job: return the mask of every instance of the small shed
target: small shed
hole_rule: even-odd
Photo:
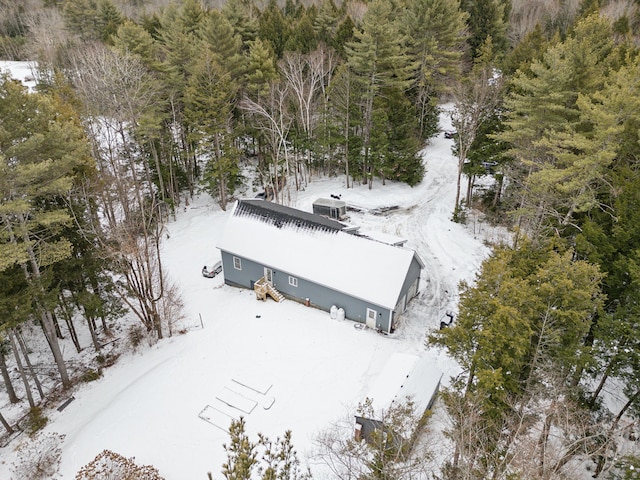
[[[426,355],[421,356],[409,354],[395,353],[387,362],[366,396],[370,400],[374,414],[379,415],[393,406],[412,400],[417,419],[411,424],[417,426],[427,410],[431,409],[439,390],[442,374],[435,364],[434,359]],[[372,418],[361,416],[356,416],[356,436],[366,439],[376,430],[384,426],[384,422],[379,418]],[[411,438],[415,432],[397,432],[405,438]]]
[[[313,214],[324,216],[336,220],[342,220],[346,218],[346,202],[341,200],[334,199],[318,198],[313,204]]]

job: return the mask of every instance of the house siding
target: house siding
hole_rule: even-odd
[[[356,298],[300,277],[294,272],[285,272],[271,266],[262,264],[239,256],[242,260],[242,270],[233,269],[233,253],[223,251],[221,252],[225,282],[230,285],[251,288],[255,282],[264,276],[264,267],[271,268],[273,272],[273,284],[275,288],[288,298],[304,303],[308,300],[310,305],[329,312],[332,305],[344,309],[346,318],[361,323],[366,323],[367,308],[377,311],[376,328],[386,332],[390,331],[393,311],[375,304]],[[297,287],[289,284],[289,275],[297,278],[298,283]]]

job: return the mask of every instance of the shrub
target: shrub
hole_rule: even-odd
[[[80,469],[76,475],[75,480],[110,480],[114,479],[129,480],[165,480],[160,475],[158,470],[152,466],[140,466],[134,463],[133,458],[127,458],[119,454],[109,450],[104,450],[89,463]]]
[[[55,433],[49,433],[31,440],[32,444],[20,449],[17,460],[13,465],[12,471],[14,480],[50,480],[55,478],[59,468],[61,456],[61,446],[65,436]]]
[[[32,407],[29,412],[26,424],[26,429],[31,436],[41,429],[46,425],[48,421],[47,417],[43,415],[42,409],[39,407]]]

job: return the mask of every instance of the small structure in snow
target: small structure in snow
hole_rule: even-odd
[[[411,424],[415,426],[420,425],[419,421],[432,406],[439,390],[442,374],[433,364],[433,360],[425,356],[395,353],[389,360],[366,397],[371,400],[372,411],[377,415],[389,410],[392,406],[411,401],[417,418]],[[384,427],[384,422],[379,418],[371,418],[363,416],[356,416],[356,435],[363,439],[368,439],[375,430]],[[395,432],[406,438],[412,438],[415,431],[409,432]]]
[[[343,220],[347,218],[346,213],[346,202],[341,200],[332,194],[333,199],[319,198],[313,203],[313,213],[317,215],[321,215],[336,220]]]

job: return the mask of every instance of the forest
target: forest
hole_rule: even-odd
[[[462,284],[457,323],[424,339],[427,345],[446,349],[465,371],[441,397],[453,422],[447,434],[456,446],[439,473],[443,479],[569,479],[568,465],[588,461],[593,478],[639,479],[640,455],[618,456],[620,443],[637,441],[640,406],[640,181],[640,1],[634,0],[31,0],[0,0],[0,57],[5,60],[29,60],[37,63],[35,93],[5,75],[0,78],[0,371],[10,403],[19,403],[7,365],[9,357],[18,367],[28,403],[30,424],[38,428],[39,402],[73,385],[82,374],[66,361],[58,343],[63,325],[80,352],[76,331],[88,329],[100,368],[114,361],[100,352],[114,324],[128,310],[140,322],[128,332],[131,342],[172,336],[181,305],[177,288],[166,277],[160,255],[163,225],[198,192],[210,193],[224,211],[233,201],[247,163],[255,164],[257,188],[273,201],[288,205],[291,193],[321,176],[343,176],[346,185],[374,185],[373,180],[419,185],[425,172],[419,151],[438,131],[439,105],[452,103],[458,194],[450,215],[462,224],[473,209],[513,232],[511,245],[497,245],[473,284]],[[43,381],[30,364],[21,327],[28,321],[39,326],[53,357],[52,374]],[[385,470],[400,453],[387,444],[364,479],[411,478],[409,471]],[[612,412],[602,395],[609,381],[619,385],[627,403]],[[476,188],[477,179],[490,176],[496,180],[490,190]],[[0,413],[6,435],[16,429]],[[246,478],[230,468],[225,478]]]

